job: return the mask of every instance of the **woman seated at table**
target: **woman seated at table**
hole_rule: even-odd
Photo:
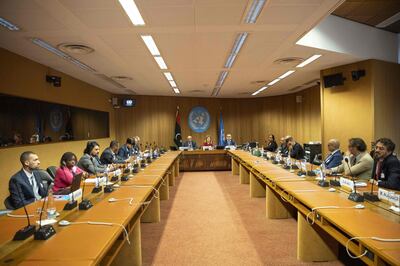
[[[74,175],[76,175],[82,173],[86,174],[83,170],[76,166],[77,160],[76,155],[71,152],[67,152],[62,155],[60,162],[60,166],[57,170],[55,176],[53,190],[54,193],[59,194],[69,193],[68,189],[71,185],[73,180]]]
[[[213,147],[214,145],[212,140],[211,139],[210,135],[207,135],[203,143],[203,146],[208,147]]]
[[[275,140],[275,136],[272,134],[270,135],[269,136],[267,142],[266,150],[271,152],[275,152],[277,150],[278,146]]]

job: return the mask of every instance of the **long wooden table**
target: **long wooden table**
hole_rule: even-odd
[[[195,150],[191,151],[183,151],[181,156],[180,169],[182,171],[229,171],[231,168],[231,160],[229,155],[226,150]]]
[[[179,157],[182,152],[176,151],[166,153],[142,170],[128,181],[120,183],[120,187],[111,193],[90,194],[90,188],[86,189],[85,195],[90,198],[94,205],[90,210],[80,211],[76,209],[69,211],[60,211],[66,202],[56,202],[57,208],[60,213],[58,220],[64,219],[76,223],[89,221],[113,223],[123,225],[129,233],[130,245],[126,241],[122,227],[117,225],[113,226],[100,225],[78,224],[63,227],[55,223],[56,235],[45,241],[36,241],[31,237],[24,241],[11,241],[12,237],[16,231],[26,225],[26,220],[22,218],[14,218],[5,216],[0,218],[0,265],[13,265],[17,264],[30,265],[141,265],[141,243],[140,222],[160,222],[160,200],[165,200],[169,198],[169,186],[174,184],[175,177],[179,174]],[[33,221],[39,220],[35,210],[41,206],[41,202],[36,202],[28,206],[28,213],[34,214]],[[108,202],[110,198],[122,199],[127,198],[133,198],[132,206],[125,200],[114,202]],[[13,212],[13,214],[23,214],[22,208]]]
[[[334,192],[329,192],[327,188],[319,187],[316,181],[301,177],[267,161],[243,151],[229,151],[232,158],[232,174],[239,175],[239,182],[243,184],[250,184],[250,197],[266,197],[266,214],[269,219],[284,219],[293,216],[297,217],[298,225],[297,257],[303,261],[328,261],[337,259],[338,249],[338,244],[346,245],[347,241],[353,237],[375,237],[400,239],[400,215],[390,211],[386,204],[363,202],[365,209],[348,208],[357,204],[347,199],[349,193],[339,189]],[[382,242],[370,239],[360,239],[349,242],[349,249],[354,255],[359,255],[367,251],[366,255],[360,258],[368,265],[400,265],[400,242]],[[315,217],[311,212],[313,208],[322,206],[339,206],[341,209],[320,209],[315,212]],[[306,219],[307,214],[316,220],[312,226]]]

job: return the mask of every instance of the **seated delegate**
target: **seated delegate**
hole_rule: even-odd
[[[300,144],[296,142],[292,136],[287,136],[286,139],[286,143],[288,151],[288,154],[290,154],[290,157],[297,160],[301,160],[304,159],[305,155],[305,152],[303,148]]]
[[[214,145],[210,135],[207,135],[203,143],[203,146],[208,147],[213,147]]]
[[[127,138],[126,143],[121,146],[118,150],[117,155],[120,159],[124,160],[128,160],[131,156],[135,154],[134,145],[135,147],[136,142],[134,138]]]
[[[372,178],[377,184],[380,187],[396,190],[400,190],[400,163],[396,156],[392,154],[395,149],[395,143],[391,140],[387,138],[381,138],[376,141],[375,146],[374,159],[375,157],[374,164],[372,174]]]
[[[105,165],[110,164],[120,164],[125,163],[129,161],[131,156],[130,156],[126,159],[121,159],[117,154],[117,153],[119,149],[119,145],[118,141],[114,140],[110,142],[110,146],[103,151],[100,158],[101,163]]]
[[[265,149],[270,152],[275,152],[277,149],[278,148],[277,144],[275,140],[275,136],[271,134],[271,135],[268,136],[268,140],[267,145]]]
[[[329,153],[324,161],[324,162],[326,169],[331,169],[331,168],[339,166],[342,162],[343,158],[342,153],[340,150],[340,142],[336,139],[332,139],[328,141],[328,149],[330,153]]]
[[[350,155],[346,157],[349,161],[349,165],[343,160],[340,166],[334,167],[327,171],[327,173],[343,173],[348,176],[352,175],[361,179],[368,180],[370,179],[372,172],[373,163],[373,159],[367,151],[367,147],[364,141],[360,138],[350,138],[348,146],[348,151]]]
[[[192,140],[192,136],[188,136],[187,139],[188,140],[183,143],[183,147],[186,147],[190,149],[196,149],[197,147],[196,142]]]
[[[83,170],[76,166],[77,162],[77,158],[75,154],[71,152],[67,152],[62,155],[60,162],[60,166],[56,171],[55,177],[54,181],[53,192],[57,194],[65,194],[69,193],[69,189],[68,188],[72,185],[73,179],[74,176],[78,174],[83,173]]]
[[[231,134],[227,134],[226,137],[226,139],[224,141],[224,146],[236,146],[236,144],[234,140],[232,138]]]
[[[12,208],[16,209],[22,207],[35,201],[39,200],[47,195],[46,190],[42,183],[40,176],[39,169],[40,163],[38,155],[31,151],[27,151],[22,153],[20,157],[20,161],[22,165],[22,169],[15,174],[10,178],[9,184],[9,188],[10,196],[5,200],[10,204]]]
[[[78,167],[87,172],[91,174],[103,173],[107,170],[107,166],[101,164],[100,160],[98,157],[99,152],[100,148],[98,143],[95,141],[88,141],[86,147],[84,151],[84,155],[81,157],[78,163]]]

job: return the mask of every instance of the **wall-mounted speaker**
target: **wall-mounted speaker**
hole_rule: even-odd
[[[336,74],[325,76],[323,78],[324,86],[325,88],[329,88],[343,85],[346,79],[344,78],[342,73],[338,73]]]

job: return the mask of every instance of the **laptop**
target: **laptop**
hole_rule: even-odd
[[[175,146],[170,146],[170,150],[172,151],[176,151],[179,149]]]
[[[83,173],[78,173],[80,174],[74,175],[72,183],[70,189],[70,193],[71,193],[79,189],[80,187]]]

